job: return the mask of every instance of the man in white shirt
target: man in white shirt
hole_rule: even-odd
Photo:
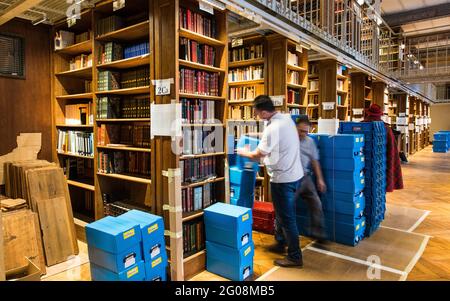
[[[275,264],[284,267],[303,267],[301,250],[299,244],[299,234],[296,221],[296,204],[295,197],[296,191],[304,174],[301,162],[300,151],[300,144],[295,124],[289,114],[283,114],[276,111],[272,101],[269,96],[261,95],[254,100],[254,104],[255,114],[261,119],[269,121],[262,135],[261,141],[255,151],[250,152],[246,150],[238,150],[239,155],[247,157],[258,162],[262,157],[265,165],[270,176],[270,185],[277,223],[275,239],[276,239],[280,250],[283,249],[286,243],[288,247],[288,254],[285,259],[275,260]]]

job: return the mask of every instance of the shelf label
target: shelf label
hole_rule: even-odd
[[[76,24],[76,18],[75,16],[73,17],[67,18],[67,25],[69,28]]]
[[[241,38],[233,38],[231,42],[232,49],[233,48],[238,47],[243,45],[243,39]]]
[[[152,79],[152,83],[155,87],[155,92],[156,96],[170,95],[171,88],[171,84],[175,83],[173,78],[169,78],[171,79],[153,80]]]
[[[204,11],[212,15],[214,15],[214,9],[212,5],[207,3],[203,1],[201,1],[200,0],[199,5],[200,10]]]
[[[116,11],[125,7],[125,0],[114,0],[113,3],[113,11]]]
[[[411,123],[409,125],[409,130],[413,131],[414,129],[414,125],[415,124]]]
[[[360,108],[354,108],[353,110],[353,114],[356,115],[363,115],[364,111],[364,109]]]
[[[335,103],[333,102],[323,102],[322,105],[323,105],[323,109],[326,110],[333,110],[335,107]]]
[[[296,44],[296,51],[300,53],[303,53],[303,48],[300,44]]]
[[[284,95],[278,95],[274,96],[270,96],[271,99],[275,107],[276,106],[282,106],[284,102]]]

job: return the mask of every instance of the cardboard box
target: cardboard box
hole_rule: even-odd
[[[124,252],[133,247],[141,242],[141,231],[139,225],[135,222],[120,220],[111,216],[107,216],[86,226],[86,237],[88,246],[103,250],[109,253],[118,254]]]
[[[238,249],[233,248],[218,244],[210,241],[206,241],[207,270],[212,273],[214,273],[231,280],[236,281],[242,281],[244,280],[253,274],[253,268],[254,246],[253,242],[251,242],[245,247]]]
[[[150,261],[161,255],[166,262],[167,260],[167,254],[165,246],[164,233],[164,223],[162,217],[137,210],[131,210],[121,215],[116,219],[121,220],[126,220],[134,222],[139,224],[141,232],[142,242],[141,240],[142,252],[142,256],[145,261]]]
[[[223,203],[217,203],[204,210],[204,219],[206,234],[206,240],[236,249],[240,249],[252,243],[252,209]]]
[[[88,246],[89,261],[94,264],[101,267],[105,268],[115,273],[119,273],[125,270],[134,265],[142,260],[141,248],[140,244],[137,244],[132,247],[120,253],[110,253],[100,249],[96,248],[91,245]]]
[[[145,281],[145,269],[144,262],[140,260],[140,262],[119,273],[115,273],[109,270],[96,265],[92,263],[90,264],[91,272],[91,276],[93,281]]]
[[[11,281],[40,281],[41,275],[41,270],[28,258],[27,257],[28,265],[10,270],[6,271],[6,280]]]

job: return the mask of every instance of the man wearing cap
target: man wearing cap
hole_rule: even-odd
[[[403,189],[403,185],[401,165],[400,160],[399,153],[395,139],[394,133],[391,128],[388,124],[384,123],[386,130],[387,141],[386,152],[386,192],[392,192],[395,190]],[[372,104],[365,112],[365,117],[363,122],[382,121],[381,116],[384,116],[380,106],[376,104]]]

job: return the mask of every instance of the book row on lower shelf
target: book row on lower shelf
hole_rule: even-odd
[[[228,77],[229,82],[249,81],[250,80],[259,80],[264,78],[264,67],[262,66],[248,66],[250,67],[231,69],[229,70]]]
[[[99,127],[97,135],[98,145],[103,146],[129,146],[145,148],[150,148],[151,144],[150,135],[150,125],[129,125],[107,124],[103,124]]]
[[[121,44],[114,42],[107,42],[100,46],[99,56],[98,59],[98,63],[101,64],[110,63],[118,60],[127,59],[147,54],[149,53],[149,42],[143,42],[127,44]]]
[[[180,161],[181,179],[183,183],[193,183],[215,177],[216,175],[216,159],[213,155],[209,157],[195,158]]]
[[[288,89],[288,93],[287,103],[292,104],[302,104],[302,92],[297,91],[290,89]]]
[[[58,129],[57,134],[57,151],[61,153],[68,153],[83,156],[93,156],[94,152],[93,137],[93,132],[66,130],[68,131]]]
[[[70,157],[60,160],[65,175],[68,180],[72,180],[85,181],[88,179],[93,183],[93,175],[94,167],[93,160],[86,160],[82,158],[68,158]]]
[[[140,67],[138,68],[131,69],[122,72],[106,70],[107,71],[99,71],[98,74],[98,88],[97,86],[98,91],[103,91],[123,89],[150,86],[150,72],[148,67]]]
[[[182,124],[193,124],[214,123],[215,121],[215,101],[204,100],[194,99],[179,99],[182,107]]]
[[[230,50],[230,62],[239,62],[239,61],[255,59],[263,58],[264,54],[264,49],[262,44],[255,45],[254,43],[254,45],[242,46],[238,48],[234,48]]]
[[[205,44],[201,44],[196,41],[185,38],[180,37],[179,44],[179,57],[180,59],[196,63],[212,66],[214,66],[216,57],[216,52],[214,47]]]
[[[256,85],[252,86],[236,87],[232,87],[228,90],[230,91],[229,96],[229,100],[232,101],[247,101],[252,100],[258,96],[264,94],[265,89],[264,85]]]
[[[287,82],[293,84],[300,85],[301,83],[302,78],[300,74],[300,72],[296,71],[288,71],[287,76]],[[305,75],[304,73],[303,76]]]
[[[256,121],[248,121],[244,123],[238,122],[240,123],[230,122],[228,124],[228,133],[233,135],[236,139],[238,139],[243,135],[260,133],[263,132],[264,125],[263,124]]]
[[[246,120],[254,118],[254,110],[252,106],[245,106],[237,105],[229,108],[229,114],[228,118],[234,120]]]
[[[203,221],[194,221],[190,222],[183,223],[183,249],[185,258],[196,253],[205,249],[205,232],[204,225]]]
[[[120,174],[144,177],[150,176],[150,166],[151,162],[150,153],[139,152],[125,151],[99,151],[97,161],[98,159],[98,172],[108,174]]]
[[[184,213],[188,213],[200,210],[205,208],[211,205],[216,202],[215,195],[215,187],[214,183],[207,183],[203,185],[195,187],[190,187],[182,189],[182,209]]]
[[[95,201],[95,194],[91,191],[83,190],[73,186],[69,186],[69,190],[72,196],[76,196],[72,201],[72,207],[76,218],[76,212],[81,213],[85,216],[91,218],[89,219],[94,219]]]
[[[135,203],[131,200],[130,196],[127,192],[122,191],[114,193],[102,193],[102,198],[104,214],[106,216],[118,216],[131,210],[135,210],[148,211],[144,205]]]
[[[97,118],[100,119],[141,118],[150,118],[150,97],[146,95],[138,96],[119,97],[115,96],[111,97],[97,97]]]
[[[183,93],[203,95],[214,96],[219,96],[219,73],[208,72],[184,68],[180,68],[180,92]]]
[[[216,127],[212,130],[199,128],[183,128],[182,151],[183,155],[196,155],[206,153],[216,153],[216,148],[215,144],[219,145],[220,142],[223,141],[223,127],[221,132],[216,129],[220,127]]]

